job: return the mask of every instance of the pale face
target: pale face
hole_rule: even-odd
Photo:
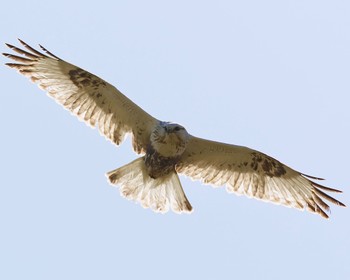
[[[154,149],[163,156],[168,157],[172,157],[181,155],[184,151],[186,147],[189,137],[189,135],[185,129],[185,128],[180,125],[173,123],[162,123],[156,128],[151,135],[151,142]]]

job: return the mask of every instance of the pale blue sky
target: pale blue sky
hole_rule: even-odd
[[[305,173],[326,178],[325,184],[343,190],[344,194],[337,196],[344,204],[350,205],[349,152],[350,132],[350,82],[350,6],[349,1],[149,1],[3,1],[0,13],[1,41],[16,44],[17,36],[35,46],[40,43],[58,56],[98,75],[116,86],[125,94],[155,117],[184,125],[191,134],[220,141],[248,146],[260,150]],[[1,66],[2,97],[0,116],[2,120],[0,210],[0,279],[297,279],[350,279],[350,229],[349,208],[332,207],[331,219],[327,221],[315,215],[229,194],[223,189],[214,189],[181,177],[183,187],[194,208],[192,215],[156,214],[122,198],[117,190],[108,184],[104,174],[136,158],[128,141],[117,149],[97,133],[66,112],[34,85],[10,69]],[[8,51],[3,44],[0,51]]]

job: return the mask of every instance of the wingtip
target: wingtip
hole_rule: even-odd
[[[6,46],[11,49],[15,48],[12,44],[6,43],[5,44]]]
[[[344,203],[340,202],[338,202],[338,205],[346,208],[347,207]]]
[[[310,181],[313,186],[321,189],[326,191],[338,193],[342,193],[342,191],[341,190],[327,187],[314,182]]]
[[[14,55],[7,53],[2,53],[2,55],[6,57],[10,58]]]
[[[23,45],[27,45],[24,41],[19,38],[16,39]]]
[[[329,220],[330,218],[328,214],[320,208],[319,208],[315,210],[314,213],[321,216],[323,218]],[[325,210],[329,213],[330,213],[330,210],[329,209]]]
[[[44,47],[40,44],[39,43],[39,47],[46,53],[52,57],[58,60],[61,60],[61,58],[60,58],[49,51]]]
[[[321,180],[321,181],[326,179],[318,177],[317,177],[309,175],[303,173],[299,173],[303,176],[311,179],[317,180]]]

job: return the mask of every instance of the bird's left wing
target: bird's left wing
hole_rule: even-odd
[[[312,212],[319,214],[326,219],[329,216],[324,212],[329,210],[329,206],[321,199],[324,199],[341,206],[346,206],[322,191],[341,192],[341,191],[323,186],[308,179],[320,179],[303,174],[292,169],[271,157],[257,151],[244,147],[215,142],[191,136],[187,147],[176,167],[176,171],[193,179],[217,186],[221,186],[226,185],[226,191],[282,205],[299,209],[307,209]]]
[[[135,104],[125,96],[115,87],[98,77],[84,70],[61,59],[51,53],[41,46],[45,54],[38,51],[31,47],[23,41],[19,40],[26,50],[21,49],[9,44],[5,44],[20,56],[6,53],[2,54],[16,62],[17,63],[7,63],[8,66],[18,70],[18,72],[28,77],[60,104],[84,121],[93,127],[97,126],[100,132],[118,146],[124,139],[126,134],[131,133],[133,136],[133,148],[138,153],[145,152],[151,131],[158,121]]]

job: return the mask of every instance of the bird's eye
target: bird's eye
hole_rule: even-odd
[[[174,128],[174,131],[179,131],[181,128],[177,126],[177,127]]]

